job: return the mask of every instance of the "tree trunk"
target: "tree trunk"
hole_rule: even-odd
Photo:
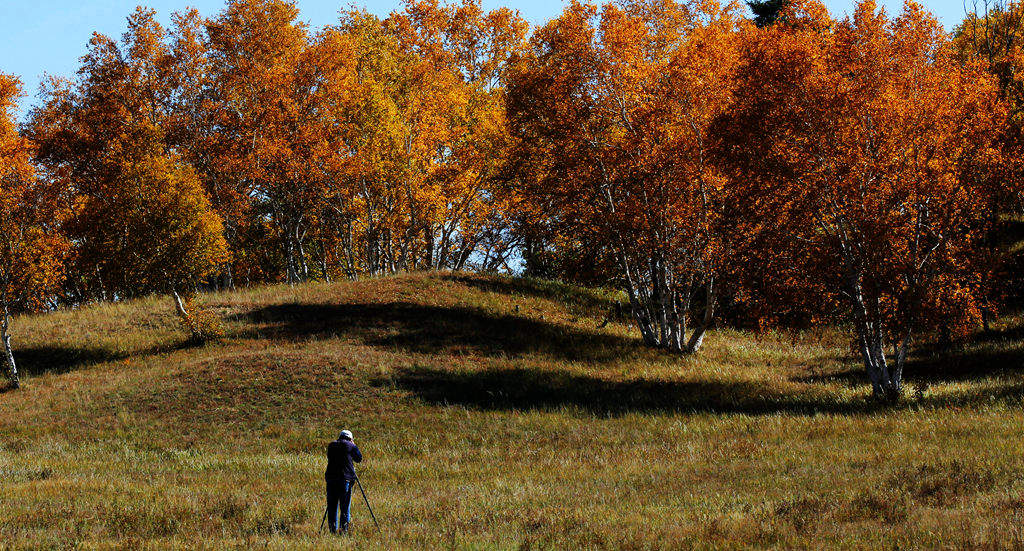
[[[175,307],[176,311],[179,317],[187,319],[188,317],[188,313],[184,306],[183,301],[180,296],[176,291],[172,291],[173,301],[174,299]]]
[[[694,353],[698,352],[702,345],[707,331],[713,321],[716,296],[714,284],[714,279],[710,278],[705,288],[705,306],[702,321],[694,330],[687,344],[686,349],[686,353]]]
[[[902,369],[906,351],[907,339],[903,340],[900,350],[897,355],[895,368],[890,370],[885,353],[884,330],[879,316],[872,316],[867,307],[859,284],[855,283],[850,286],[859,347],[865,367],[871,381],[874,396],[881,401],[896,402],[902,394]]]
[[[10,328],[10,316],[6,304],[3,308],[2,317],[0,321],[0,339],[3,343],[5,358],[8,368],[8,374],[12,387],[16,389],[20,387],[20,380],[15,360],[11,343]]]
[[[291,240],[287,238],[284,246],[287,282],[290,285],[295,285],[298,281],[298,277],[295,260],[293,252]]]
[[[330,283],[331,281],[330,270],[329,266],[327,244],[321,239],[319,249],[319,261],[322,278],[325,282]]]
[[[657,338],[650,325],[650,317],[647,311],[647,306],[641,296],[641,290],[633,274],[633,270],[628,260],[623,255],[620,259],[626,279],[626,290],[630,303],[632,315],[637,324],[645,343],[650,346],[658,346]]]
[[[459,271],[463,270],[473,251],[473,247],[468,247],[462,251],[458,258],[458,259],[453,268],[454,271]]]
[[[223,269],[221,277],[222,281],[221,284],[224,290],[234,290],[234,282],[231,262],[227,262],[223,264]]]
[[[437,269],[440,267],[434,264],[438,259],[435,253],[435,245],[433,233],[428,225],[422,229],[424,244],[424,259],[426,263],[427,269]]]
[[[182,299],[176,291],[172,291],[172,295],[175,305],[176,311],[179,317],[189,329],[192,337],[196,339],[202,337],[199,331],[185,307]]]
[[[896,364],[893,368],[892,372],[891,381],[897,396],[902,395],[903,389],[902,381],[903,375],[903,370],[905,363],[910,336],[909,332],[901,339],[895,355]]]
[[[309,270],[308,263],[306,259],[306,254],[302,239],[296,238],[296,248],[298,252],[299,271],[301,282],[309,281]]]
[[[692,284],[688,282],[681,291],[672,271],[664,261],[659,259],[648,259],[646,269],[634,269],[626,258],[620,255],[620,264],[625,275],[627,292],[633,316],[647,345],[685,354],[694,353],[700,350],[707,331],[713,321],[716,298],[714,279],[709,276],[704,287],[705,297],[702,318],[688,340],[686,320],[690,312]]]

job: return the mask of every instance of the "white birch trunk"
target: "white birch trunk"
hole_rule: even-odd
[[[175,305],[176,312],[179,317],[188,327],[192,337],[195,338],[201,338],[201,335],[198,329],[194,324],[188,312],[185,307],[182,299],[176,291],[172,291],[172,295]]]
[[[897,401],[902,393],[902,369],[906,351],[906,340],[902,343],[900,351],[897,355],[895,369],[889,370],[885,353],[885,334],[881,319],[877,315],[873,316],[867,307],[859,283],[853,282],[850,286],[850,296],[854,310],[854,320],[858,337],[858,343],[864,364],[872,384],[873,395],[878,399],[889,402]]]
[[[699,351],[714,317],[716,294],[713,278],[709,278],[705,286],[705,307],[700,320],[687,341],[686,335],[687,329],[686,319],[691,305],[689,283],[683,293],[685,300],[681,300],[676,287],[678,283],[672,280],[672,272],[663,261],[648,259],[646,269],[634,269],[628,259],[620,253],[619,261],[625,275],[627,292],[630,302],[632,316],[636,322],[645,343],[650,346],[687,354]]]
[[[686,353],[694,353],[698,352],[702,345],[707,331],[713,321],[716,296],[713,277],[708,282],[705,288],[705,308],[701,322],[694,330],[686,346]]]
[[[5,358],[8,368],[8,374],[12,387],[16,389],[20,387],[20,380],[12,348],[10,332],[10,317],[8,309],[4,304],[2,315],[2,320],[0,320],[0,339],[3,343]]]

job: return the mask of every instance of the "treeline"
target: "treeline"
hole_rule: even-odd
[[[138,8],[120,42],[95,34],[74,79],[50,79],[20,129],[13,120],[18,80],[0,76],[0,284],[5,351],[17,382],[8,326],[11,313],[160,293],[173,294],[183,317],[189,315],[178,295],[263,282],[323,280],[414,270],[525,271],[623,288],[629,296],[629,312],[648,345],[696,353],[717,314],[761,325],[846,321],[879,397],[894,399],[902,392],[902,368],[913,335],[933,329],[964,335],[995,309],[1006,284],[993,227],[1019,204],[1019,53],[1010,37],[1020,23],[1016,4],[971,17],[951,36],[917,3],[891,18],[868,0],[839,22],[816,0],[755,2],[754,21],[735,5],[667,0],[625,0],[605,5],[573,1],[557,19],[533,30],[513,10],[484,11],[477,0],[449,5],[413,0],[384,20],[357,9],[344,9],[336,25],[314,30],[298,21],[298,8],[288,0],[232,0],[212,19],[191,10],[174,15],[169,29],[158,24],[154,11]]]

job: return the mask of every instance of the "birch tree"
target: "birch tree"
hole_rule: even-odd
[[[68,290],[77,301],[126,299],[151,293],[192,292],[228,258],[220,217],[214,212],[194,170],[166,144],[171,91],[166,72],[171,57],[164,41],[165,33],[152,11],[138,9],[129,20],[129,28],[120,44],[104,35],[94,35],[75,81],[55,82],[43,93],[44,103],[31,112],[28,133],[36,145],[36,161],[48,179],[66,191],[75,206],[65,226],[74,251],[74,278],[68,281]]]
[[[509,121],[518,146],[512,158],[514,192],[520,197],[521,212],[531,224],[541,219],[558,240],[578,242],[577,249],[610,251],[618,278],[628,295],[633,318],[648,345],[689,353],[698,351],[713,320],[721,269],[729,248],[723,207],[731,187],[710,159],[708,128],[731,101],[738,31],[742,23],[733,10],[708,3],[622,1],[599,8],[596,4],[573,2],[560,17],[539,30],[509,79]]]
[[[19,387],[19,376],[12,344],[12,313],[41,310],[51,307],[59,293],[65,274],[64,262],[69,244],[61,232],[60,222],[63,214],[63,198],[57,189],[37,177],[31,164],[31,148],[27,139],[19,135],[15,123],[16,100],[21,96],[19,80],[0,73],[0,340],[3,346],[3,361],[13,388]]]
[[[752,33],[743,48],[736,106],[723,120],[722,132],[736,172],[733,176],[743,198],[769,216],[774,231],[764,244],[786,253],[764,253],[764,262],[794,261],[795,266],[773,270],[825,291],[820,300],[844,303],[856,345],[877,398],[894,401],[901,395],[908,348],[915,333],[945,323],[962,332],[970,329],[980,316],[981,276],[985,269],[982,246],[997,198],[989,179],[999,159],[998,137],[1006,116],[994,80],[979,63],[960,64],[941,25],[917,3],[907,1],[901,14],[892,19],[871,0],[861,1],[849,18],[835,23],[820,2],[793,0],[779,23]]]
[[[447,122],[432,153],[430,174],[418,186],[431,192],[420,195],[423,206],[419,217],[423,242],[422,265],[432,269],[462,269],[472,253],[482,248],[484,254],[502,255],[500,241],[486,239],[506,228],[503,197],[492,188],[510,143],[505,122],[505,77],[510,61],[523,50],[528,24],[517,12],[507,8],[485,11],[478,0],[464,0],[460,3],[441,5],[435,0],[410,0],[405,3],[404,9],[391,15],[386,23],[403,50],[413,53],[424,63],[438,70],[449,79],[448,90],[436,90],[456,101],[437,102],[434,106],[446,115]]]

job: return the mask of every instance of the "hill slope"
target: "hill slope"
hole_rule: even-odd
[[[224,318],[229,335],[222,343],[188,346],[165,298],[16,319],[17,351],[26,375],[24,390],[0,395],[0,548],[252,547],[288,548],[625,549],[772,547],[968,547],[1024,545],[1024,460],[1021,456],[1024,323],[1013,317],[954,357],[917,357],[909,368],[911,379],[931,386],[894,409],[874,406],[843,335],[833,332],[752,335],[728,330],[713,331],[701,356],[685,359],[645,349],[622,323],[597,329],[609,304],[608,294],[551,283],[490,277],[434,274],[332,284],[261,288],[201,297],[201,302]],[[352,429],[366,457],[360,473],[384,530],[375,534],[361,502],[354,501],[355,537],[343,539],[317,535],[322,510],[323,446],[344,426]]]

